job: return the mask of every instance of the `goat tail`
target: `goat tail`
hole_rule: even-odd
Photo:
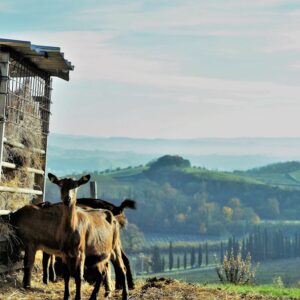
[[[136,209],[136,201],[130,199],[125,199],[121,204],[119,208],[122,213],[125,208]]]

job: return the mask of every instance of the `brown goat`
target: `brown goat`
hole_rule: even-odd
[[[83,198],[78,198],[77,201],[77,205],[84,208],[106,209],[111,211],[121,226],[122,228],[127,223],[127,219],[124,215],[124,209],[127,208],[135,209],[135,201],[129,199],[125,199],[119,207],[111,203],[101,199]],[[56,281],[56,271],[54,265],[55,257],[43,252],[43,281],[46,285],[49,281]],[[122,248],[122,258],[124,263],[126,267],[126,273],[128,285],[128,289],[134,289],[134,283],[131,269],[129,260]],[[116,275],[116,289],[122,289],[119,277],[119,271],[118,266],[114,264],[114,267]],[[47,207],[51,205],[58,205],[47,202],[45,202],[39,205],[41,207]],[[56,264],[57,268],[61,270],[61,260],[58,260]]]
[[[48,253],[64,258],[65,254],[63,251],[64,245],[69,238],[65,230],[66,218],[66,214],[64,206],[54,206],[43,208],[33,205],[28,205],[23,207],[15,212],[9,214],[9,222],[14,228],[20,244],[16,246],[16,248],[20,246],[25,250],[24,263],[24,271],[23,284],[24,288],[30,287],[31,281],[31,273],[34,262],[35,256],[37,250],[42,250]],[[83,184],[87,182],[83,177],[77,183]]]
[[[118,222],[111,212],[107,210],[101,210],[91,209],[87,211],[76,207],[76,195],[78,186],[82,184],[81,180],[87,182],[91,177],[85,176],[78,181],[69,178],[59,179],[54,175],[49,173],[48,176],[51,181],[60,187],[61,199],[64,204],[64,223],[61,229],[68,236],[64,241],[62,249],[64,254],[62,258],[65,265],[63,269],[65,284],[64,300],[66,300],[70,298],[69,285],[70,274],[74,276],[76,285],[76,299],[80,299],[81,283],[85,263],[89,268],[93,268],[96,276],[96,283],[90,299],[96,299],[99,291],[102,280],[106,278],[106,283],[110,275],[108,271],[110,258],[119,266],[121,282],[123,289],[122,300],[128,300],[128,290],[126,278],[126,269],[122,257],[122,250],[120,236],[120,226]]]

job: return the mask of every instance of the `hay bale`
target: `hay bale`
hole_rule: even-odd
[[[3,161],[15,164],[18,169],[7,169],[1,175],[1,184],[5,186],[25,188],[33,189],[35,181],[33,173],[27,171],[27,168],[43,169],[45,157],[37,151],[31,151],[34,149],[44,149],[44,142],[42,128],[42,123],[39,102],[35,101],[31,93],[29,79],[25,79],[23,87],[18,90],[9,92],[6,109],[7,113],[7,121],[5,127],[5,136],[7,140],[16,143],[24,144],[25,148],[14,147],[8,144],[4,144],[3,157]],[[4,192],[0,192],[0,209],[7,209],[14,210],[32,202],[32,195]]]
[[[12,142],[23,144],[26,148],[24,149],[17,149],[13,147],[7,147],[5,155],[11,162],[15,161],[18,166],[40,168],[41,166],[41,154],[30,150],[35,149],[43,149],[43,141],[42,122],[39,104],[31,95],[31,92],[29,86],[29,80],[24,84],[23,88],[15,92],[10,95],[7,107],[8,121],[5,127],[5,137]]]
[[[6,265],[12,264],[12,263],[16,262],[19,258],[20,253],[19,248],[21,244],[19,239],[16,235],[14,228],[10,225],[9,221],[4,219],[2,215],[2,217],[0,220],[0,241],[2,245],[0,249],[1,264],[2,262]]]

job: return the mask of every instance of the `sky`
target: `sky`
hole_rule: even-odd
[[[0,37],[5,38],[28,40],[35,44],[59,46],[75,67],[69,82],[55,78],[53,82],[51,132],[72,134],[76,135],[157,138],[246,137],[299,137],[300,91],[300,0],[139,0],[54,0],[50,1],[30,0],[0,0]]]

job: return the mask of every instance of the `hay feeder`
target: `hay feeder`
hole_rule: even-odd
[[[43,202],[45,187],[45,175],[47,152],[47,139],[49,131],[49,125],[52,83],[53,76],[69,81],[69,71],[74,69],[71,63],[64,58],[64,54],[60,52],[60,48],[34,45],[27,41],[0,39],[0,170],[1,174],[0,181],[0,210],[15,210],[26,204]],[[0,232],[0,253],[3,245]]]

